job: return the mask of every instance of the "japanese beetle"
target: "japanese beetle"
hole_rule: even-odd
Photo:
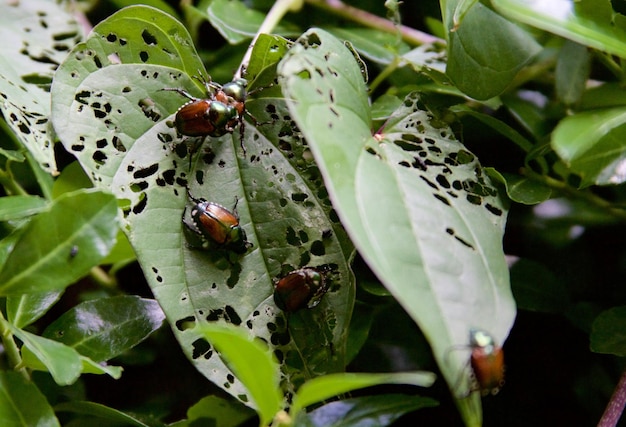
[[[274,295],[274,300],[278,308],[287,312],[295,312],[303,308],[312,308],[319,304],[323,295],[328,291],[328,286],[322,273],[317,269],[309,267],[305,267],[291,272],[277,282],[275,286]]]
[[[225,249],[240,254],[244,253],[253,245],[246,240],[246,233],[239,223],[239,218],[236,212],[236,202],[232,212],[217,203],[207,201],[203,199],[196,199],[188,191],[188,195],[195,204],[190,213],[192,224],[188,223],[185,219],[186,209],[183,215],[183,222],[186,227],[200,237],[202,241],[202,249],[209,249],[213,247],[217,249]]]
[[[477,389],[480,390],[482,395],[493,394],[497,394],[504,383],[504,354],[502,348],[496,345],[492,336],[486,331],[472,328],[469,333],[471,354],[470,363],[476,382]]]
[[[239,115],[238,111],[235,107],[219,101],[209,92],[210,98],[202,99],[193,97],[192,95],[182,89],[168,88],[162,90],[170,91],[174,91],[188,98],[190,101],[181,106],[178,110],[175,117],[175,126],[179,133],[186,136],[204,136],[219,137],[228,133],[232,133],[235,127],[239,122]],[[210,86],[206,83],[208,89]]]
[[[233,107],[238,111],[240,117],[243,117],[245,110],[245,102],[247,98],[247,92],[246,88],[247,84],[247,80],[240,78],[226,84],[225,84],[216,92],[215,97],[217,100]]]

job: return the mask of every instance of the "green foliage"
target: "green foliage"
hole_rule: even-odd
[[[500,345],[514,365],[501,397],[488,397],[490,424],[535,423],[540,415],[522,410],[514,397],[521,393],[540,400],[546,373],[523,390],[523,371],[554,372],[567,359],[602,378],[614,378],[615,361],[607,355],[624,356],[623,239],[624,208],[625,16],[608,2],[562,0],[542,3],[513,0],[416,2],[360,2],[359,8],[320,0],[263,2],[209,0],[175,9],[158,0],[142,6],[122,1],[88,12],[94,28],[83,38],[66,6],[34,0],[8,5],[0,20],[5,49],[0,71],[2,134],[0,145],[0,332],[4,350],[0,372],[0,418],[8,425],[210,425],[229,427],[258,421],[261,426],[311,426],[396,425],[430,407],[438,415],[455,405],[465,426],[482,425],[483,403],[470,359],[480,357],[480,349],[469,348],[469,330],[483,329]],[[220,204],[234,214],[226,224],[242,227],[250,244],[245,253],[230,252],[225,245],[200,246],[194,228],[211,226],[211,218],[199,219],[197,199]],[[316,268],[327,286],[317,305],[286,313],[274,302],[275,285],[292,270]],[[100,393],[138,374],[151,381],[138,401],[124,384],[117,404]],[[227,98],[219,86],[244,76],[247,81],[246,99]],[[574,422],[599,416],[592,399],[581,398],[566,408],[581,408]],[[309,298],[307,281],[292,280],[284,296]],[[221,137],[181,135],[199,123],[212,127]],[[551,347],[557,366],[529,359],[538,347],[546,355]],[[411,29],[422,20],[437,31],[437,37]],[[224,125],[212,113],[227,110],[238,118]],[[581,373],[549,389],[558,390],[585,379]],[[525,322],[544,316],[523,342]],[[589,342],[577,347],[568,328]],[[202,117],[183,122],[181,110]],[[589,351],[606,355],[590,362]]]

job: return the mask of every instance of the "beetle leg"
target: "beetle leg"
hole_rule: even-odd
[[[193,96],[188,92],[182,89],[178,88],[162,88],[161,91],[171,91],[176,92],[192,101],[196,101],[200,100],[200,99]]]
[[[201,199],[196,198],[191,194],[190,189],[188,186],[186,186],[187,194],[190,199],[195,203],[197,204],[201,203],[206,202],[206,199],[200,198]],[[185,209],[186,211],[186,206]]]

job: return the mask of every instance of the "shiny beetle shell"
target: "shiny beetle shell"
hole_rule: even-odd
[[[215,100],[205,99],[196,99],[189,102],[180,107],[175,116],[175,124],[176,128],[180,134],[188,136],[204,136],[219,137],[227,133],[232,132],[238,121],[239,115],[236,108]]]
[[[492,394],[496,394],[504,384],[504,354],[502,348],[496,345],[492,336],[484,330],[476,329],[470,329],[470,344],[471,352],[470,363],[478,388],[483,395]]]
[[[216,203],[194,198],[189,195],[196,204],[191,210],[191,214],[192,225],[188,224],[183,217],[183,222],[190,230],[199,235],[207,242],[209,247],[221,248],[242,254],[246,252],[252,245],[247,240],[246,233],[239,223],[239,218],[237,214]]]
[[[328,290],[326,282],[322,273],[315,268],[307,267],[291,272],[277,282],[275,286],[274,296],[274,300],[277,306],[282,310],[288,312],[295,312],[303,308],[313,308],[320,302],[322,297]]]
[[[247,98],[247,92],[246,88],[247,84],[247,80],[240,78],[226,84],[221,87],[221,89],[216,92],[215,97],[218,101],[222,102],[235,108],[240,116],[243,116],[245,109],[245,102]]]

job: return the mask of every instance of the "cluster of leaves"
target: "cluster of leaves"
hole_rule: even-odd
[[[214,0],[197,7],[183,7],[184,25],[167,5],[126,7],[100,21],[84,39],[70,14],[45,0],[7,6],[0,32],[7,41],[7,61],[0,69],[0,90],[7,143],[2,150],[0,217],[2,224],[0,294],[5,304],[0,319],[7,369],[0,372],[2,418],[16,425],[59,424],[60,413],[77,426],[97,418],[124,425],[163,425],[166,415],[131,407],[132,415],[102,404],[77,390],[78,396],[63,395],[59,388],[86,383],[90,374],[122,376],[121,367],[106,364],[155,344],[164,323],[195,370],[232,399],[209,395],[188,409],[180,426],[211,420],[218,426],[238,425],[257,413],[260,425],[388,425],[407,412],[437,404],[433,399],[412,395],[376,394],[320,404],[334,396],[378,384],[432,385],[435,375],[415,369],[437,366],[466,425],[482,424],[482,402],[469,368],[468,333],[473,327],[488,331],[500,345],[509,337],[518,308],[566,315],[590,334],[593,351],[624,355],[623,345],[614,338],[624,320],[622,304],[576,304],[564,278],[549,271],[550,263],[511,243],[509,266],[502,245],[505,229],[544,227],[553,233],[545,240],[559,249],[575,243],[584,227],[618,224],[626,218],[620,184],[624,181],[622,58],[626,58],[625,17],[610,6],[563,0],[544,5],[515,0],[493,0],[488,6],[475,0],[440,1],[441,21],[428,21],[435,36],[401,26],[399,3],[386,1],[388,19],[339,3],[309,2],[280,1],[263,13],[236,1]],[[210,96],[200,80],[209,76],[216,82],[229,82],[242,56],[249,94],[239,131],[216,138],[181,137],[172,122],[184,98],[166,88],[182,88],[198,98]],[[244,254],[190,247],[182,220],[190,204],[188,193],[229,207],[236,201],[240,222],[253,246]],[[397,337],[391,345],[433,360],[407,364],[410,372],[369,374],[345,373],[349,362],[358,368],[376,341],[375,318],[397,321],[392,327],[411,336]],[[277,279],[303,266],[321,270],[330,289],[315,308],[285,314],[273,301]],[[115,280],[137,261],[149,288],[139,292],[122,291]],[[216,51],[202,49],[206,21],[230,44]],[[537,205],[530,222],[507,216],[511,202],[516,208]],[[78,285],[78,302],[64,290],[87,275],[97,287]],[[387,354],[392,370],[408,370]],[[411,343],[426,340],[429,349],[419,351]],[[368,25],[347,29],[341,19]],[[600,198],[598,187],[610,185],[611,193]],[[388,316],[400,306],[408,317]],[[44,378],[51,378],[57,387],[49,392]],[[382,360],[367,370],[384,371]],[[326,26],[314,29],[318,17]]]

